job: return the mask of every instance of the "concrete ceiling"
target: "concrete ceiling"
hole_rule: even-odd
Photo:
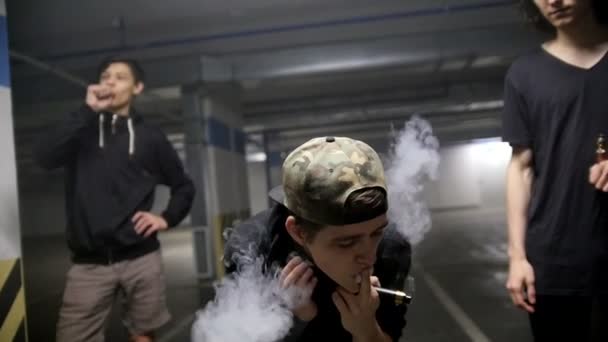
[[[86,81],[94,78],[94,67],[103,57],[118,54],[139,58],[146,70],[152,95],[139,105],[152,111],[151,118],[171,132],[181,131],[180,87],[191,84],[236,84],[240,89],[247,132],[279,131],[283,139],[293,142],[315,133],[337,133],[386,140],[385,130],[393,122],[401,120],[416,112],[432,114],[445,139],[457,140],[495,135],[499,126],[500,105],[480,110],[470,107],[475,103],[496,103],[501,97],[502,77],[513,58],[537,44],[543,38],[533,34],[523,25],[512,0],[196,0],[134,0],[126,1],[21,0],[7,2],[11,50],[32,58],[49,67]],[[11,68],[19,156],[27,156],[29,142],[61,113],[74,106],[84,95],[84,87],[14,57]],[[322,121],[325,125],[323,132],[317,127]]]
[[[153,56],[190,53],[194,51],[214,56],[251,50],[284,48],[289,46],[319,44],[325,42],[347,41],[449,29],[458,29],[512,23],[518,19],[510,0],[293,0],[289,1],[257,0],[210,1],[190,0],[162,1],[137,0],[123,1],[116,0],[76,2],[72,0],[21,0],[8,2],[9,26],[13,48],[28,54],[66,64],[81,59],[109,52],[131,51],[143,56],[145,50],[151,50]]]

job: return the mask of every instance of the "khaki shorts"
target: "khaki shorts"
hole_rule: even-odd
[[[67,281],[57,327],[57,342],[104,342],[104,337],[106,320],[116,296],[121,294],[124,298],[125,314],[123,322],[132,335],[141,335],[151,333],[159,328],[171,319],[166,305],[165,286],[161,254],[159,250],[134,259],[123,261],[110,265],[84,264],[73,264],[67,274]]]

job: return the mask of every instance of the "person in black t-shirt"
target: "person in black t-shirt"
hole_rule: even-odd
[[[513,150],[507,173],[507,204],[509,243],[509,276],[506,284],[514,304],[529,313],[532,331],[536,341],[608,341],[605,332],[591,330],[593,317],[604,319],[608,306],[608,163],[596,161],[596,141],[600,134],[608,134],[608,5],[605,0],[529,0],[520,2],[528,19],[553,36],[540,47],[515,61],[506,75],[504,100],[503,139],[511,144]],[[592,305],[598,303],[599,314],[592,317]]]

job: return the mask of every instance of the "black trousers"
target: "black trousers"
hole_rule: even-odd
[[[537,296],[537,301],[535,307],[535,312],[529,315],[533,335],[535,342],[558,342],[562,341],[575,342],[604,342],[608,341],[608,296],[604,297],[560,296]]]

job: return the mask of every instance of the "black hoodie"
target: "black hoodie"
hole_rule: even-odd
[[[295,252],[304,257],[304,253],[288,234],[285,228],[285,221],[288,215],[287,209],[282,204],[276,204],[271,208],[262,212],[235,227],[229,237],[224,250],[224,261],[227,273],[236,276],[243,264],[259,256],[263,257],[268,270],[273,265],[285,266],[291,253]],[[318,315],[308,323],[294,320],[294,326],[282,342],[311,341],[352,341],[352,336],[342,327],[340,315],[331,298],[337,284],[318,268],[313,267],[318,282],[312,295],[313,300],[318,306]],[[394,225],[389,224],[378,247],[374,273],[385,288],[396,288],[403,282],[403,278],[408,276],[411,263],[411,245],[396,230]],[[398,341],[406,324],[405,315],[407,311],[407,305],[395,305],[393,298],[380,295],[380,307],[376,312],[376,318],[381,328],[394,341]]]
[[[164,184],[171,188],[171,197],[166,210],[161,214],[170,227],[177,225],[189,212],[195,191],[192,181],[184,172],[182,164],[176,152],[163,132],[159,129],[143,122],[142,118],[133,111],[128,118],[115,115],[95,113],[90,107],[85,105],[51,130],[40,140],[36,150],[36,157],[41,166],[47,169],[62,167],[66,170],[65,181],[66,193],[67,239],[75,263],[100,263],[107,264],[144,255],[159,248],[159,243],[155,234],[146,239],[135,232],[132,217],[137,211],[148,211],[152,208],[156,184]]]

